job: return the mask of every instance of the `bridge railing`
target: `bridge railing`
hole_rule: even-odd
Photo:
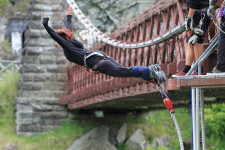
[[[97,75],[88,73],[85,68],[71,63],[68,67],[68,77],[67,96],[60,99],[60,103],[65,104],[71,103],[70,108],[80,107],[76,105],[86,105],[95,103],[101,101],[105,101],[126,96],[130,96],[133,94],[149,93],[151,89],[154,93],[154,91],[150,84],[138,78],[114,78],[103,74]],[[182,25],[184,21],[186,13],[186,6],[184,0],[163,0],[158,2],[147,10],[111,34],[110,39],[126,43],[136,44],[151,40],[156,40],[163,37],[175,28]],[[135,49],[121,48],[100,42],[94,44],[91,50],[99,49],[115,59],[121,64],[128,66],[148,66],[152,64],[160,64],[163,70],[168,74],[176,73],[177,69],[183,64],[185,58],[186,36],[186,32],[182,32],[173,36],[169,39],[165,39],[160,43],[150,46]],[[106,96],[104,93],[111,93]],[[214,36],[212,32],[210,37]],[[75,102],[77,102],[75,107]]]
[[[21,66],[21,62],[16,60],[17,61],[4,60],[0,60],[0,79],[3,79],[3,74],[6,73],[14,73],[18,72]]]

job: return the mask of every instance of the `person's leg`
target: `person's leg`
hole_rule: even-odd
[[[190,45],[188,45],[186,52],[186,61],[185,65],[190,66],[191,66],[194,60],[194,47]]]
[[[126,67],[121,65],[121,66],[117,64],[114,63],[108,59],[106,60],[105,60],[101,63],[100,64],[97,69],[97,71],[98,71],[104,74],[116,77],[132,77],[131,73],[132,67]]]
[[[163,71],[162,72],[160,66],[157,70],[157,67],[153,66],[147,67],[143,66],[127,67],[113,63],[113,62],[107,59],[108,60],[105,60],[98,66],[97,71],[98,71],[104,74],[116,77],[141,77],[145,80],[149,81],[153,80],[161,83],[166,81],[166,76],[164,72]]]
[[[201,55],[202,55],[204,51],[203,46],[202,44],[197,43],[192,47],[194,47],[194,51],[195,61],[197,61]]]
[[[225,39],[225,34],[221,32],[220,32],[218,40],[218,44],[217,57],[217,62],[216,69],[217,69],[222,72],[225,72],[225,45],[224,47]],[[225,33],[225,18],[223,18],[225,17],[221,18],[221,22],[220,27]]]
[[[118,66],[123,66],[124,68],[124,65],[120,64],[113,58],[109,56],[108,58],[110,61]]]
[[[194,49],[195,61],[197,61],[203,53],[204,52],[203,45],[199,43],[197,43],[194,45]],[[197,75],[198,71],[198,66],[197,68],[197,72],[195,72],[195,75]],[[203,71],[203,67],[201,67],[201,74]]]
[[[172,75],[172,77],[174,77],[185,76],[186,74],[191,68],[192,63],[194,59],[194,50],[193,46],[189,45],[188,46],[186,50],[186,60],[185,65],[182,71],[176,74]],[[187,41],[189,39],[188,37]]]

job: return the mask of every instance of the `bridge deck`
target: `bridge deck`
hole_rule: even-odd
[[[141,83],[139,82],[139,86],[137,85],[136,89],[123,88],[123,89],[116,90],[113,92],[103,94],[103,92],[100,97],[96,96],[95,98],[78,101],[71,101],[67,104],[70,109],[122,109],[129,110],[150,109],[154,109],[164,107],[162,101],[161,94],[155,89],[153,85],[146,82]],[[179,106],[189,106],[191,101],[191,94],[190,87],[197,87],[204,88],[204,94],[206,103],[214,103],[225,102],[225,75],[204,75],[200,76],[192,76],[180,78],[171,78],[167,81],[165,85],[168,95],[171,99],[174,105],[178,107]],[[133,90],[133,96],[129,93]],[[104,98],[108,96],[110,98]]]

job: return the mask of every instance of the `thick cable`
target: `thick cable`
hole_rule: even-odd
[[[185,31],[185,27],[184,23],[181,24],[174,28],[170,31],[166,33],[160,37],[158,37],[153,40],[151,40],[139,43],[124,43],[126,42],[121,43],[120,41],[114,40],[111,39],[100,31],[92,24],[90,22],[84,15],[74,0],[67,0],[67,2],[74,10],[73,12],[78,19],[88,31],[98,38],[98,40],[110,45],[121,48],[126,49],[133,49],[146,47],[154,45],[162,42],[168,39],[172,38],[177,35]]]
[[[177,121],[175,115],[175,113],[171,113],[171,117],[173,120],[177,133],[180,145],[180,149],[183,150],[184,150],[183,139],[182,138],[180,129]]]
[[[201,123],[202,137],[202,149],[205,150],[206,150],[206,143],[205,130],[205,126],[204,111],[204,93],[203,89],[200,89],[200,99],[201,113]]]

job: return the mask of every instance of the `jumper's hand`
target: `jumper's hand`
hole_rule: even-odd
[[[45,18],[49,18],[49,15],[47,14],[45,14]]]
[[[193,18],[188,16],[186,16],[185,21],[185,25],[186,31],[193,30]]]
[[[69,15],[73,15],[73,9],[70,5],[68,8],[68,11],[66,11],[66,16]]]

